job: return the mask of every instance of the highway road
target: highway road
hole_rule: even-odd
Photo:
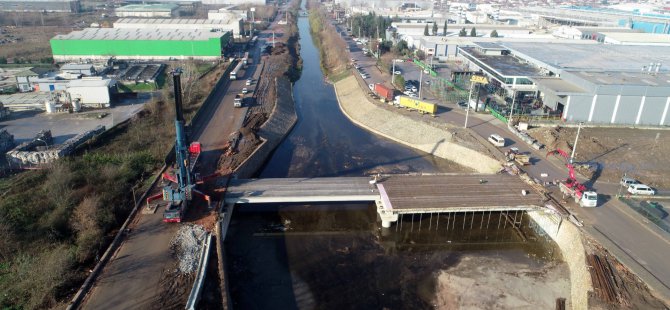
[[[180,225],[162,223],[162,208],[153,214],[138,214],[131,225],[131,232],[104,269],[83,305],[84,309],[144,309],[153,308],[160,304],[157,299],[160,292],[160,280],[165,268],[169,268],[174,261],[170,254],[169,244]],[[194,124],[191,135],[193,139],[202,143],[203,151],[200,160],[200,173],[205,176],[216,171],[216,164],[229,135],[239,129],[247,108],[233,108],[233,97],[244,87],[246,78],[254,76],[260,53],[256,52],[254,62],[245,73],[244,77],[228,83],[212,94],[216,104],[209,106],[199,124]]]
[[[615,198],[619,188],[618,184],[595,181],[591,186],[600,194],[599,208],[581,208],[571,201],[565,206],[585,223],[584,229],[605,246],[663,297],[670,302],[670,264],[667,260],[670,255],[670,234],[663,232],[644,220],[626,205]],[[567,178],[568,171],[562,158],[545,158],[547,150],[537,151],[515,136],[504,123],[487,114],[470,113],[467,127],[484,139],[495,132],[506,139],[506,146],[499,149],[503,152],[511,147],[517,147],[520,151],[532,154],[531,165],[524,168],[530,176],[541,181],[563,180]],[[376,66],[376,59],[363,55],[359,46],[347,35],[343,37],[350,47],[350,56],[371,76],[365,81],[369,83],[383,83],[390,86],[391,75],[382,72]],[[452,103],[439,102],[437,119],[455,126],[463,127],[465,122],[465,110]],[[406,80],[414,79],[419,81],[420,68],[411,62],[396,63]],[[430,94],[424,93],[421,97],[426,97],[428,101],[434,101]],[[580,178],[581,183],[588,181]],[[424,81],[428,78],[424,74]]]

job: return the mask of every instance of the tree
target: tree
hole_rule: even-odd
[[[437,35],[438,27],[436,23],[437,22],[433,22],[432,32],[434,36]]]
[[[403,76],[401,75],[399,75],[393,74],[394,80],[394,85],[399,89],[404,89],[405,85],[405,81]]]
[[[416,57],[421,60],[424,60],[426,56],[425,52],[422,50],[417,50],[415,53]]]
[[[447,34],[447,20],[444,21],[443,30],[443,35],[446,36]]]
[[[424,36],[429,36],[429,29],[428,24],[426,24],[424,30]]]
[[[496,30],[495,29],[490,33],[490,37],[499,37],[499,36]]]
[[[477,35],[476,28],[473,27],[471,30],[470,35],[472,37],[476,37]]]
[[[459,37],[463,37],[467,36],[467,32],[466,32],[465,28],[462,28],[459,33]]]

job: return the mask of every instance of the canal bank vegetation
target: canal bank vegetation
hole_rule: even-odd
[[[346,48],[347,44],[342,38],[336,29],[331,23],[326,13],[318,2],[310,1],[309,4],[310,9],[309,16],[310,31],[312,36],[313,41],[319,50],[320,54],[320,61],[322,70],[327,77],[331,80],[338,80],[345,77],[349,74],[349,56]]]
[[[169,85],[162,92],[159,98],[146,104],[143,110],[130,120],[116,127],[91,143],[80,155],[59,160],[44,169],[24,172],[0,179],[0,288],[0,309],[38,309],[63,307],[85,279],[112,239],[114,233],[126,219],[133,206],[133,200],[140,197],[142,192],[148,188],[153,174],[161,167],[174,139],[174,116],[173,101]],[[186,72],[182,78],[183,89],[190,89],[190,95],[184,97],[184,109],[186,117],[191,119],[205,98],[206,92],[212,89],[225,70],[225,66],[221,65],[195,84],[190,77],[197,78],[197,72]]]

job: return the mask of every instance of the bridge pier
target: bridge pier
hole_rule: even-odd
[[[377,208],[377,212],[379,215],[382,222],[382,227],[385,228],[390,228],[392,222],[396,222],[398,219],[398,214],[391,211],[385,210],[383,203],[379,200],[375,201]]]

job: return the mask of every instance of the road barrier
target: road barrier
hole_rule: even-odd
[[[189,295],[185,308],[188,310],[195,310],[201,294],[204,281],[206,277],[207,268],[209,259],[209,255],[212,242],[211,233],[206,233],[205,239],[200,255],[198,271],[194,283],[193,287]]]

